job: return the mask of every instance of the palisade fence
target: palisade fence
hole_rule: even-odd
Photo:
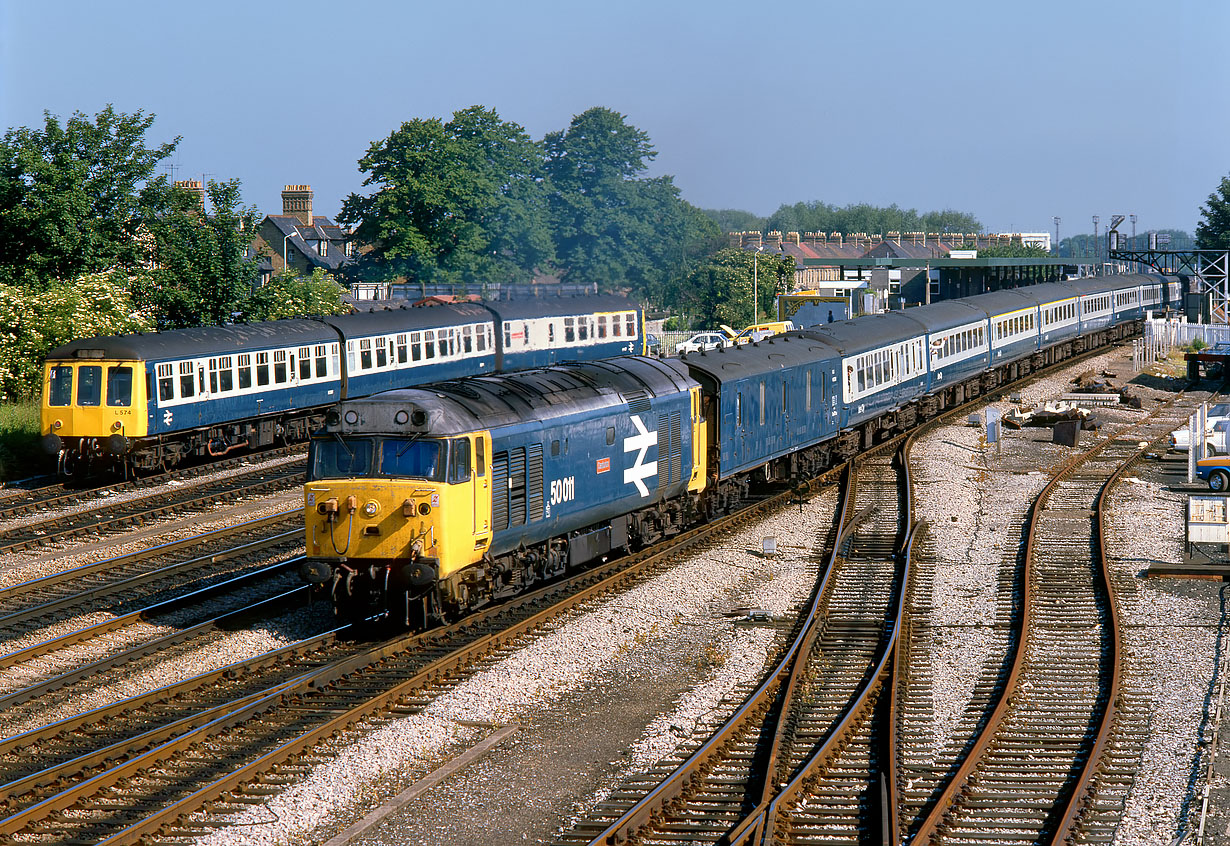
[[[689,331],[679,331],[671,330],[658,333],[661,340],[661,350],[663,355],[673,355],[677,345],[690,337],[697,332]]]
[[[1175,348],[1186,347],[1199,338],[1207,348],[1220,345],[1230,345],[1230,325],[1216,324],[1188,323],[1185,318],[1150,318],[1145,321],[1143,338],[1134,341],[1134,362],[1137,370],[1168,357]]]

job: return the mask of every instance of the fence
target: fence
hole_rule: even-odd
[[[1188,346],[1198,339],[1207,347],[1230,344],[1230,325],[1216,324],[1188,323],[1185,318],[1170,319],[1159,318],[1146,320],[1142,339],[1134,341],[1134,364],[1136,370],[1168,357],[1174,348]]]

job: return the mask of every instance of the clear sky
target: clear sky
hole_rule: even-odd
[[[1204,201],[1230,171],[1230,61],[1226,57],[1230,2],[1219,0],[1099,3],[1077,0],[919,2],[912,0],[617,2],[395,2],[391,0],[179,3],[156,0],[0,0],[0,128],[40,125],[45,109],[65,120],[76,110],[92,116],[110,102],[120,111],[154,113],[150,145],[181,135],[173,176],[241,180],[244,200],[265,213],[280,213],[283,184],[311,183],[316,213],[335,217],[346,194],[364,191],[356,160],[403,122],[483,104],[540,139],[591,106],[609,107],[648,134],[658,153],[651,173],[672,175],[685,200],[704,208],[738,208],[764,215],[793,202],[896,204],[922,212],[950,208],[974,214],[988,231],[1051,231],[1059,215],[1061,236],[1092,231],[1091,214],[1137,213],[1139,228],[1194,228]]]

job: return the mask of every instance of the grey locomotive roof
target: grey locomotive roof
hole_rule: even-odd
[[[638,310],[636,301],[613,295],[589,295],[572,297],[547,297],[488,302],[484,304],[504,320],[573,315],[598,312]]]
[[[671,394],[696,385],[681,362],[631,356],[507,374],[466,378],[419,388],[394,390],[341,403],[336,419],[327,423],[325,431],[355,434],[399,433],[447,436],[535,420],[544,421],[592,408],[605,407],[640,398]],[[429,419],[425,425],[417,426],[408,422],[415,410],[425,411]],[[400,411],[407,422],[396,421]]]
[[[842,355],[856,354],[866,350],[878,348],[899,341],[907,337],[922,335],[925,327],[906,312],[888,312],[883,314],[866,315],[850,320],[804,329],[803,334],[816,337],[839,350]]]
[[[952,301],[966,303],[979,309],[989,316],[1015,311],[1037,305],[1039,301],[1025,293],[1026,288],[996,291],[957,299]]]
[[[326,322],[339,328],[347,335],[378,334],[388,334],[447,326],[491,322],[491,314],[480,305],[460,303],[415,307],[380,308],[347,315],[332,316],[324,318]]]
[[[1145,284],[1157,284],[1157,278],[1141,274],[1126,274],[1075,280],[1067,283],[1083,294],[1094,293],[1135,287]]]
[[[318,320],[288,319],[248,324],[180,329],[159,332],[79,339],[52,350],[48,355],[49,360],[78,358],[83,350],[101,350],[103,358],[124,359],[161,360],[187,357],[196,357],[252,350],[279,348],[338,340],[336,331]]]
[[[801,332],[787,332],[759,342],[704,352],[684,354],[679,360],[691,371],[709,375],[719,382],[738,379],[839,357],[838,351],[814,335]]]
[[[983,311],[965,302],[949,300],[909,309],[906,313],[920,324],[929,332],[941,331],[980,320],[985,320],[986,316]]]

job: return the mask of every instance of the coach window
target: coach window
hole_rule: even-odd
[[[266,386],[270,383],[269,356],[269,352],[258,352],[256,358],[256,373],[258,386]]]
[[[158,383],[158,398],[160,402],[170,401],[174,399],[174,381],[173,364],[167,363],[157,365]]]
[[[634,312],[630,312],[626,316],[625,326],[626,330],[626,336],[630,338],[634,338],[636,334],[636,316]]]
[[[504,322],[503,326],[504,344],[504,348],[507,349],[511,347],[511,324],[508,322]]]
[[[463,351],[465,354],[469,354],[473,352],[473,327],[468,325],[463,327],[462,332],[462,341]]]
[[[311,353],[312,351],[310,347],[302,347],[298,349],[298,375],[300,380],[310,380],[312,373],[312,364]]]
[[[489,328],[485,325],[479,325],[475,327],[475,341],[476,351],[481,353],[485,351],[487,346],[487,335]]]
[[[622,324],[620,315],[613,315],[611,319],[611,333],[613,337],[621,337],[622,333]]]
[[[219,377],[219,387],[221,392],[229,392],[234,389],[232,365],[233,367],[233,359],[230,355],[220,358]]]
[[[607,322],[608,318],[607,315],[599,315],[597,318],[597,338],[601,340],[607,338]]]
[[[252,384],[251,354],[240,354],[238,357],[238,383],[239,389],[244,390],[251,388]]]
[[[328,375],[328,347],[325,345],[318,345],[314,347],[315,359],[315,375],[319,378],[326,378]]]
[[[52,406],[69,406],[72,401],[72,389],[73,371],[71,366],[52,366],[49,372],[49,395],[48,403]]]
[[[407,338],[406,334],[400,334],[396,336],[397,360],[399,364],[405,364],[408,360]]]
[[[373,368],[372,342],[370,338],[366,339],[360,339],[359,343],[360,369],[369,370]]]
[[[195,393],[194,378],[194,363],[189,361],[180,363],[178,368],[179,374],[179,392],[180,398],[189,398],[193,397]]]
[[[287,352],[283,350],[274,351],[274,382],[280,384],[286,383],[289,379],[289,374],[287,360]]]
[[[455,329],[451,327],[441,331],[437,335],[441,357],[452,356],[455,352]]]
[[[468,439],[463,438],[452,441],[449,481],[453,483],[464,482],[470,480],[470,443]]]
[[[426,359],[430,360],[435,358],[435,330],[426,330],[424,333],[424,350]]]
[[[376,354],[376,364],[377,368],[386,368],[390,359],[389,351],[385,338],[377,339],[375,348]]]
[[[582,317],[578,319],[578,341],[586,341],[588,338],[588,318]]]
[[[564,335],[565,343],[575,343],[576,339],[575,322],[575,318],[571,317],[564,317]]]

